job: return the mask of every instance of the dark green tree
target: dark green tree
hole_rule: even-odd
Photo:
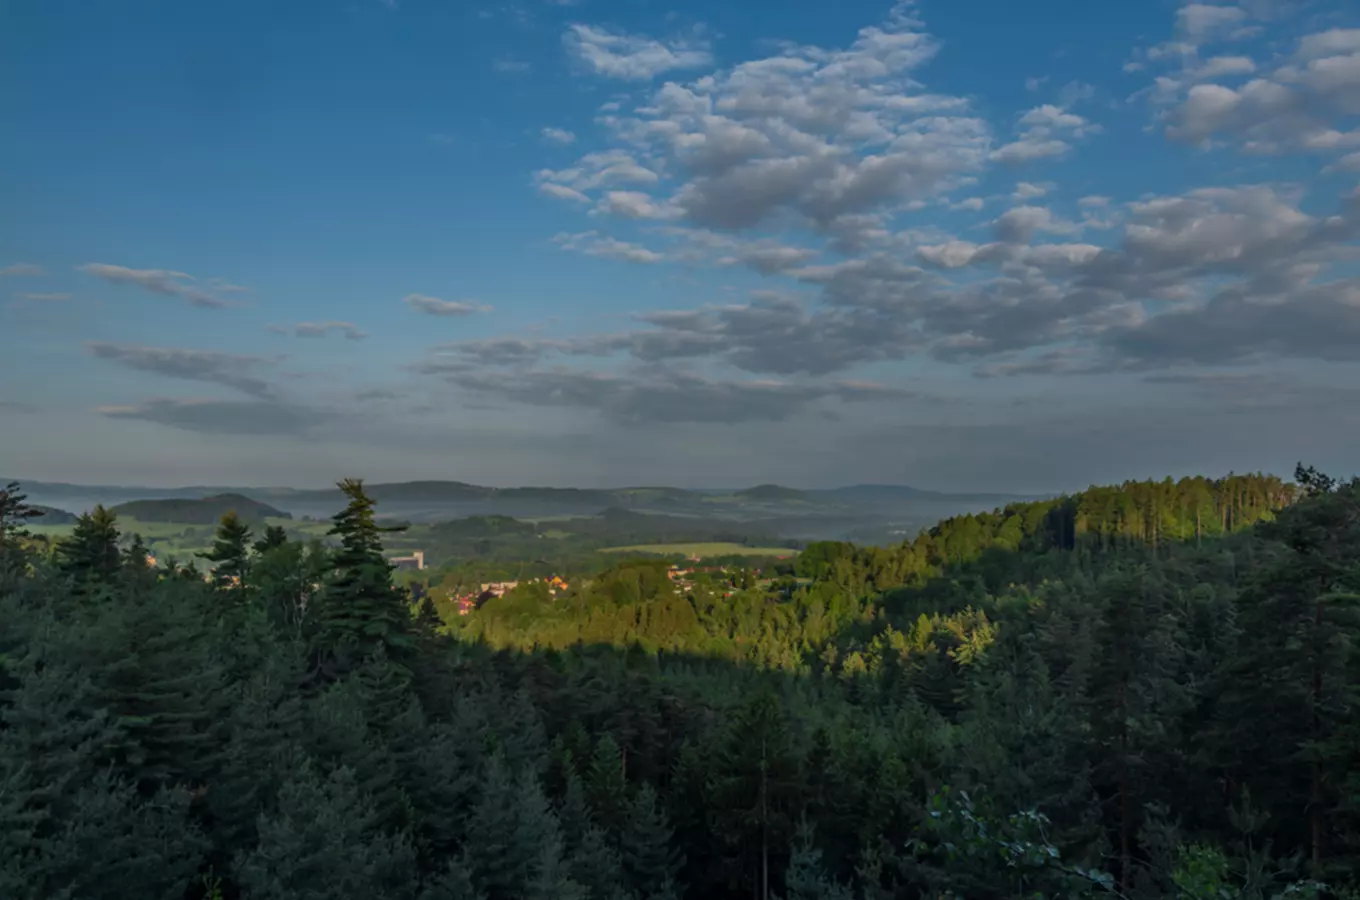
[[[57,553],[61,571],[73,579],[80,590],[87,591],[99,585],[112,585],[120,568],[119,533],[116,523],[116,514],[98,504],[92,512],[81,514],[70,537],[59,544]]]
[[[342,767],[324,778],[309,766],[294,774],[281,788],[276,809],[261,815],[258,826],[258,845],[237,855],[232,871],[244,899],[328,900],[345,897],[399,900],[415,893],[415,853],[405,838],[384,832],[377,823],[377,815],[360,791],[352,771]]]
[[[365,494],[361,480],[347,479],[338,483],[348,501],[346,508],[334,516],[330,534],[339,539],[340,545],[332,559],[333,570],[321,595],[319,623],[323,666],[334,672],[348,671],[381,649],[392,662],[406,664],[413,645],[410,613],[405,594],[394,586],[391,579],[392,565],[384,558],[381,540],[382,529],[376,524],[373,501]]]
[[[213,547],[209,553],[203,554],[204,558],[213,563],[214,583],[220,588],[245,590],[250,564],[250,542],[251,532],[249,526],[232,510],[223,515],[216,529]]]
[[[674,844],[674,835],[665,812],[661,807],[655,789],[645,782],[638,790],[629,805],[627,817],[620,835],[620,844],[624,872],[634,892],[643,897],[654,896],[668,890],[674,890],[676,879],[684,864],[683,855]]]
[[[267,525],[259,540],[255,541],[253,549],[256,554],[262,556],[282,546],[288,542],[287,530],[282,526],[276,525]]]

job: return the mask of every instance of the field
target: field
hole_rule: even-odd
[[[652,544],[607,548],[601,552],[634,553],[641,553],[663,555],[682,555],[688,557],[711,557],[734,556],[763,557],[789,557],[797,555],[797,550],[785,547],[749,547],[741,544],[720,542],[688,543]]]

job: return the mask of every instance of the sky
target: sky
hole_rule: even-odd
[[[1360,7],[1344,0],[1203,2],[692,0],[203,0],[2,0],[0,29],[0,476],[75,483],[323,486],[342,476],[568,486],[900,483],[943,490],[1066,491],[1125,479],[1266,470],[1288,475],[1299,459],[1343,475],[1360,467]]]

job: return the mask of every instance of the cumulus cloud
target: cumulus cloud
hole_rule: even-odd
[[[1237,35],[1230,27],[1238,24],[1250,14],[1242,8],[1192,4],[1182,8],[1178,28],[1189,37],[1179,54],[1148,52],[1150,61],[1174,63],[1175,69],[1157,76],[1146,92],[1171,139],[1207,147],[1225,143],[1256,154],[1341,151],[1360,147],[1360,129],[1339,130],[1336,126],[1342,119],[1360,114],[1360,29],[1335,28],[1299,35],[1291,52],[1261,61],[1243,53],[1214,56],[1200,62],[1196,43]]]
[[[1246,17],[1245,11],[1235,6],[1223,6],[1198,3],[1191,3],[1183,6],[1177,11],[1176,24],[1177,31],[1187,41],[1197,43],[1226,34],[1245,21]]]
[[[324,337],[331,333],[340,333],[348,340],[356,341],[365,339],[368,335],[353,323],[341,321],[326,321],[324,322],[303,322],[288,326],[273,325],[267,328],[275,333],[303,338],[317,338]]]
[[[628,80],[647,80],[665,72],[703,67],[712,64],[712,56],[706,41],[678,39],[667,42],[583,24],[573,24],[564,32],[563,41],[568,53],[588,70],[606,77]]]
[[[541,130],[541,137],[547,142],[561,146],[566,146],[575,142],[577,136],[572,132],[565,129],[554,127],[546,127]]]
[[[1027,111],[1018,119],[1018,138],[991,152],[990,157],[993,161],[1006,164],[1022,164],[1042,159],[1066,155],[1072,148],[1071,140],[1083,137],[1100,130],[1085,118],[1053,104],[1045,104]]]
[[[682,220],[694,226],[740,231],[789,215],[827,235],[863,239],[863,218],[904,207],[954,188],[985,163],[991,138],[987,123],[966,113],[966,99],[924,91],[911,74],[936,54],[938,45],[909,14],[907,4],[899,4],[885,22],[862,29],[848,48],[785,45],[775,55],[738,64],[688,82],[669,81],[631,109],[603,110],[600,119],[615,144],[611,151],[586,155],[573,168],[537,172],[533,181],[543,193],[578,202],[598,191],[623,190],[627,194],[601,197],[594,207],[601,214]]]
[[[153,347],[105,342],[88,342],[86,350],[95,357],[125,368],[185,380],[209,383],[231,388],[260,399],[272,398],[275,393],[274,387],[256,373],[260,369],[273,364],[275,360],[253,355],[242,355],[202,350]]]
[[[428,315],[448,317],[464,317],[491,311],[492,307],[472,301],[448,301],[434,297],[417,293],[412,293],[403,298],[403,302],[409,307],[417,311]]]
[[[134,269],[122,266],[99,263],[88,263],[76,268],[82,272],[119,286],[134,286],[155,294],[179,298],[196,307],[217,309],[229,307],[233,303],[219,297],[214,293],[196,285],[193,276],[177,271],[157,269]],[[240,290],[234,286],[227,286]]]
[[[592,256],[645,264],[654,264],[666,260],[665,255],[637,244],[602,235],[594,230],[573,234],[563,233],[554,237],[552,241],[563,249],[579,252]]]

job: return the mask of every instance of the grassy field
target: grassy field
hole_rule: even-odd
[[[790,548],[770,547],[750,547],[735,543],[713,542],[709,543],[684,543],[640,545],[606,548],[601,552],[642,553],[664,555],[683,555],[689,557],[749,556],[753,557],[780,556],[796,556],[798,551]]]

